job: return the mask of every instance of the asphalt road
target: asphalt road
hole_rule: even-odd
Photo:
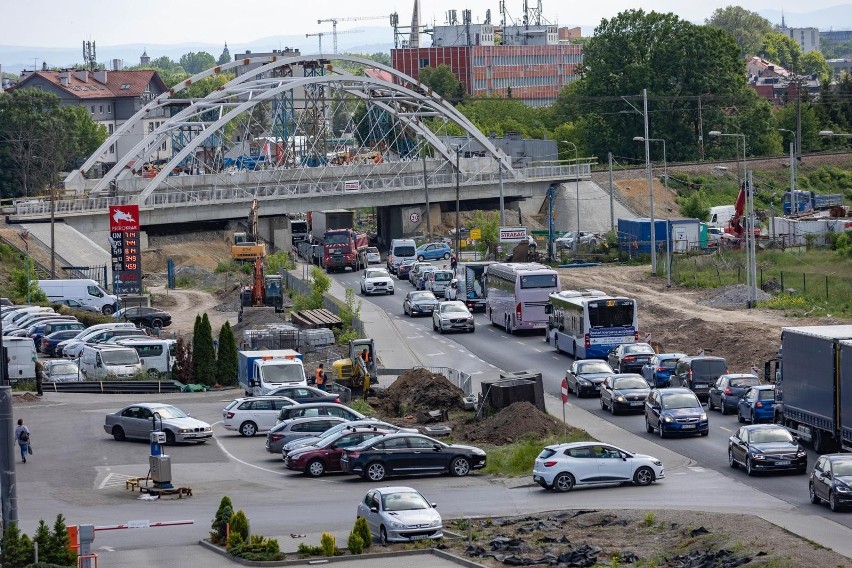
[[[573,361],[568,355],[558,353],[545,342],[543,333],[509,335],[501,328],[490,325],[485,314],[476,314],[476,331],[472,333],[439,334],[433,331],[430,317],[409,318],[402,313],[402,301],[407,292],[414,289],[408,282],[396,280],[397,288],[395,295],[360,297],[363,301],[372,302],[386,311],[408,342],[415,342],[416,350],[425,366],[450,366],[481,376],[494,376],[500,371],[513,371],[535,369],[542,372],[546,392],[559,397],[561,381]],[[643,414],[614,416],[601,410],[598,397],[578,399],[572,395],[568,407],[575,406],[594,413],[627,431],[652,439],[657,443],[731,479],[800,507],[852,528],[852,515],[834,515],[825,508],[813,506],[808,500],[807,475],[785,474],[767,474],[750,477],[741,468],[732,471],[727,462],[728,439],[739,427],[736,416],[723,416],[717,411],[708,411],[710,422],[710,434],[706,437],[674,438],[660,439],[658,435],[646,433]],[[333,274],[334,279],[359,291],[358,279],[362,273]],[[809,466],[815,463],[817,454],[809,449]]]

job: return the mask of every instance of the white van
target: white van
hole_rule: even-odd
[[[117,380],[131,377],[143,372],[144,368],[136,350],[132,347],[97,345],[86,345],[83,349],[79,361],[80,372],[85,376],[86,380]]]
[[[708,225],[712,227],[719,227],[723,228],[728,226],[731,219],[735,213],[735,205],[724,205],[722,206],[715,206],[710,208],[710,218]]]
[[[35,313],[55,313],[52,308],[40,306],[25,306],[3,313],[2,323],[4,327],[9,326],[18,321]]]
[[[44,291],[50,301],[75,300],[83,305],[96,307],[105,315],[111,315],[120,308],[120,302],[117,296],[109,294],[95,281],[90,279],[62,279],[60,280],[41,280],[37,281],[38,286]]]
[[[404,260],[416,258],[416,242],[412,239],[392,239],[387,258],[387,267],[390,272],[396,274],[399,266]]]
[[[148,374],[153,378],[157,378],[170,375],[172,369],[176,360],[176,340],[172,339],[165,339],[128,337],[115,340],[113,344],[118,345],[132,347],[136,350],[146,369]]]
[[[15,382],[23,380],[35,380],[35,363],[37,356],[34,342],[32,338],[26,337],[2,337],[2,345],[6,350],[7,355],[9,359],[8,369],[10,382]]]

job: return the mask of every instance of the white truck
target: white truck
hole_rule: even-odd
[[[244,390],[247,396],[262,396],[281,386],[290,385],[308,386],[304,368],[302,354],[290,349],[273,350],[243,351],[238,352],[238,381]]]

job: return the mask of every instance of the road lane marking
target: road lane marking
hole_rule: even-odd
[[[438,353],[426,354],[424,355],[427,357],[429,357],[441,355],[445,355],[445,353],[443,352],[436,352]]]
[[[406,339],[417,339],[425,337],[422,335],[416,335],[414,336],[406,336]]]
[[[533,348],[534,350],[535,351],[540,353],[543,351],[537,348]]]
[[[719,426],[721,427],[718,428],[727,432],[732,432],[732,430],[724,427]]]
[[[109,473],[101,482],[98,487],[99,490],[108,487],[115,487],[122,486],[126,485],[127,480],[139,476],[133,476],[121,474],[113,473]]]

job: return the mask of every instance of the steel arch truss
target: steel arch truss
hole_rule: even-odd
[[[320,56],[285,57],[280,54],[228,63],[198,74],[151,101],[111,135],[80,169],[67,177],[66,184],[92,168],[120,137],[141,127],[146,116],[166,115],[165,120],[118,160],[90,192],[95,196],[105,191],[134,192],[136,202],[143,205],[156,193],[203,187],[221,189],[303,185],[335,191],[404,186],[398,178],[421,175],[434,185],[446,185],[460,162],[460,177],[472,182],[501,168],[507,179],[520,179],[509,158],[495,147],[470,121],[443,99],[412,78],[374,61],[352,56],[336,56],[333,60],[351,68],[357,66],[379,70],[388,80],[352,73]],[[247,63],[255,66],[201,99],[182,98],[182,92],[202,79],[227,72]],[[151,177],[141,184],[142,167],[168,141],[173,152],[167,163],[145,174]]]

